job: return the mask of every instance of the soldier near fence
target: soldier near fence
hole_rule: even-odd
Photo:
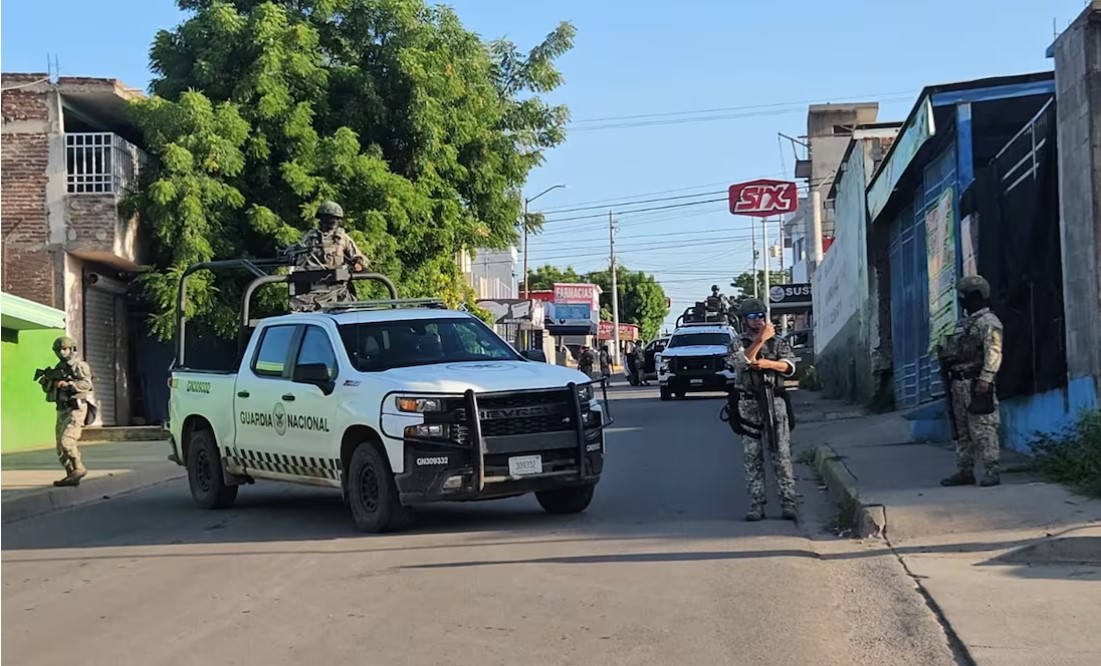
[[[77,486],[88,472],[82,462],[78,444],[84,427],[95,420],[95,407],[92,401],[93,378],[90,366],[77,355],[77,346],[72,338],[66,336],[54,340],[53,350],[59,361],[54,367],[37,370],[35,378],[46,394],[47,401],[56,403],[56,424],[55,433],[58,458],[66,473],[65,477],[54,482],[54,486]]]
[[[977,457],[984,470],[980,486],[997,486],[1000,482],[1000,453],[998,433],[1000,419],[995,382],[1002,360],[1003,324],[989,307],[990,285],[982,276],[966,276],[957,285],[960,303],[967,315],[958,322],[955,331],[938,346],[938,356],[947,381],[952,421],[954,425],[957,456],[957,473],[941,481],[944,486],[970,485],[976,482],[974,470]]]
[[[288,248],[287,253],[294,258],[296,271],[339,271],[344,269],[354,272],[362,272],[368,268],[368,259],[360,253],[353,240],[341,225],[344,215],[343,208],[334,202],[328,201],[319,206],[317,215],[318,226],[307,233],[300,243]],[[330,303],[355,300],[347,278],[338,273],[334,273],[325,279],[313,282],[307,288],[297,289],[292,293],[291,304],[293,311],[308,311]]]
[[[758,521],[765,517],[766,494],[765,475],[765,452],[771,457],[777,481],[782,517],[789,520],[796,519],[796,502],[791,451],[792,412],[784,387],[784,380],[795,373],[795,356],[788,342],[776,336],[774,326],[768,321],[764,302],[750,297],[741,303],[737,312],[744,322],[744,333],[728,355],[727,364],[738,372],[738,385],[728,404],[732,428],[741,434],[744,450],[744,466],[750,507],[745,520]]]

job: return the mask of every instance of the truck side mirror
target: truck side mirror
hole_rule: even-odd
[[[297,383],[311,384],[320,388],[325,395],[330,395],[335,388],[335,383],[330,377],[327,365],[323,363],[316,363],[314,364],[304,364],[296,365],[293,373],[292,380]]]
[[[528,349],[520,351],[520,355],[524,358],[530,361],[547,363],[547,358],[545,352],[540,349]]]

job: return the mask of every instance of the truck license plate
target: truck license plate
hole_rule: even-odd
[[[509,458],[509,471],[511,476],[524,476],[537,474],[541,474],[543,471],[541,455],[531,455],[527,456],[518,456]]]
[[[703,379],[692,379],[690,384],[697,385],[702,385],[703,383]]]

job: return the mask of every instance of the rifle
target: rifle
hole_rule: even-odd
[[[720,420],[728,423],[734,433],[761,440],[768,449],[774,451],[778,450],[778,439],[776,431],[775,400],[775,388],[771,381],[755,370],[754,387],[750,391],[757,402],[761,423],[756,423],[745,419],[740,412],[738,405],[742,390],[736,388],[729,391],[726,406],[720,411]]]
[[[57,382],[67,379],[64,373],[56,367],[47,367],[35,370],[34,379],[41,387],[46,394],[48,402],[57,402],[58,396]]]
[[[958,359],[958,337],[954,333],[946,336],[942,342],[937,345],[937,352],[940,377],[946,394],[946,402],[951,434],[954,440],[959,438],[959,425],[956,420],[951,389],[952,380],[949,373],[949,367]]]

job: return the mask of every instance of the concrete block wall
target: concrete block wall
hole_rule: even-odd
[[[1060,215],[1066,328],[1069,404],[1097,404],[1101,387],[1101,291],[1101,1],[1094,0],[1071,26],[1058,37],[1052,49],[1055,63],[1060,187]]]

